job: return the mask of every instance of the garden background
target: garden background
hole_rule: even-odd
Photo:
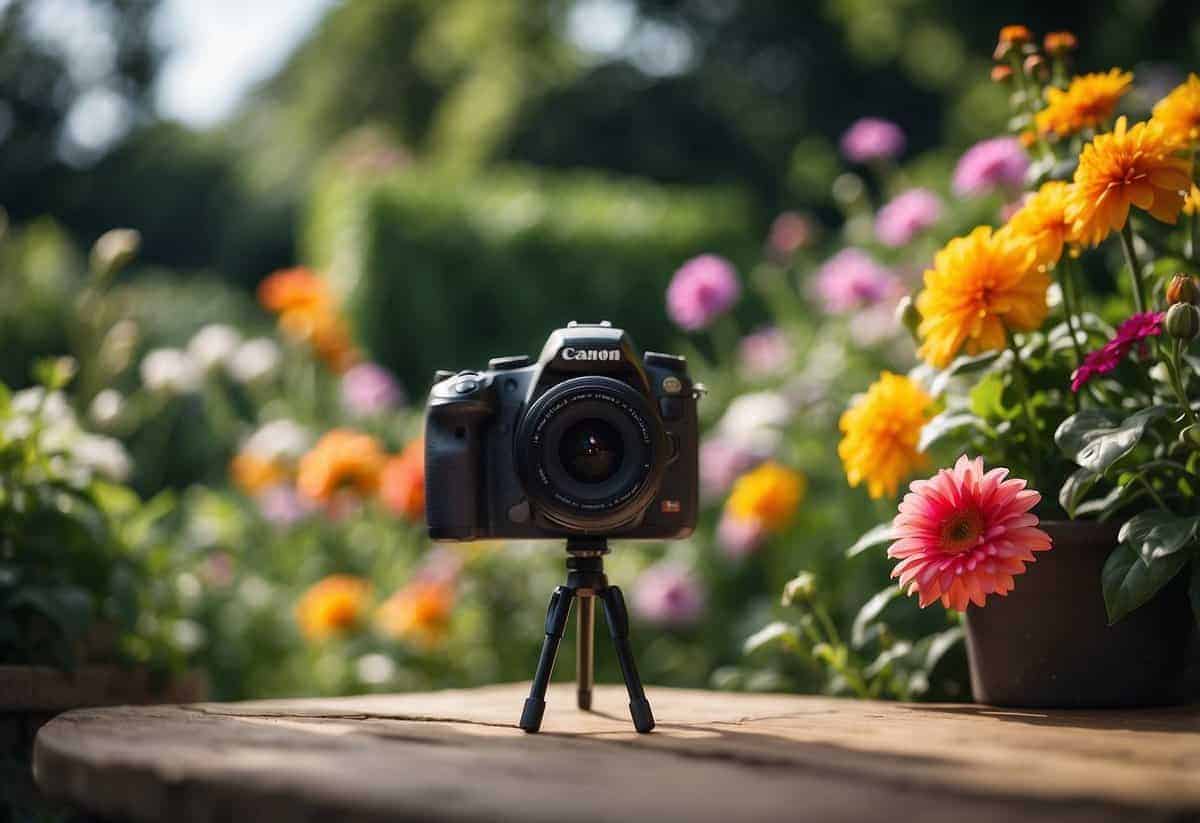
[[[912,281],[942,241],[1000,213],[1004,191],[965,197],[947,183],[965,149],[1008,128],[1008,91],[988,78],[996,31],[1008,22],[1076,32],[1081,67],[1132,69],[1137,79],[1125,108],[1142,113],[1198,63],[1200,16],[1188,1],[1124,0],[1085,3],[664,0],[355,0],[333,4],[281,67],[217,125],[200,130],[166,118],[155,104],[160,70],[172,53],[159,33],[167,7],[153,0],[10,0],[0,3],[0,195],[7,217],[0,249],[0,373],[10,447],[16,422],[59,432],[90,473],[87,516],[58,499],[6,516],[0,567],[0,662],[120,659],[172,676],[199,671],[216,699],[411,689],[526,679],[536,658],[547,596],[562,575],[562,551],[554,543],[430,547],[418,521],[420,409],[434,369],[481,366],[489,356],[536,352],[550,330],[570,320],[614,320],[644,348],[685,353],[705,384],[705,509],[695,538],[676,545],[617,546],[609,574],[631,594],[638,657],[649,684],[963,698],[965,663],[952,617],[891,606],[883,552],[846,553],[868,525],[888,519],[890,506],[848,486],[834,447],[839,411],[883,368],[908,369],[913,349],[886,300],[841,302],[813,285],[826,258],[847,242],[871,247],[875,262]],[[733,265],[743,292],[733,312],[705,331],[689,332],[671,319],[664,294],[675,270],[699,254],[716,254]],[[732,481],[768,456],[789,468],[781,493],[797,511],[757,534],[735,533],[722,513]],[[944,203],[938,226],[913,244],[869,241],[876,203],[915,184],[930,188]],[[899,123],[905,145],[865,163],[841,142],[848,126],[866,115]],[[21,454],[32,486],[67,471],[51,455]],[[373,481],[345,490],[329,479],[345,467]],[[36,574],[12,558],[30,547],[43,554]],[[806,603],[800,628],[772,621]],[[329,309],[318,317],[294,314],[298,300]],[[601,653],[600,678],[615,678],[615,663]]]

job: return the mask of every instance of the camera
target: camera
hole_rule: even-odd
[[[484,371],[437,372],[429,397],[426,415],[426,511],[430,538],[440,541],[466,541],[495,538],[544,539],[597,536],[631,539],[669,539],[689,536],[695,526],[698,507],[698,436],[697,399],[701,388],[688,376],[685,358],[651,351],[640,358],[628,334],[608,323],[572,323],[550,335],[537,361],[525,356],[492,358]]]

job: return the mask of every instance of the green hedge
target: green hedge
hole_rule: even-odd
[[[758,252],[758,239],[745,197],[727,188],[686,188],[584,173],[503,169],[482,178],[456,179],[415,167],[375,178],[332,166],[318,176],[304,235],[306,260],[326,270],[346,300],[359,339],[372,356],[396,371],[419,397],[435,368],[481,367],[490,355],[537,352],[548,331],[568,321],[608,319],[632,332],[639,344],[647,348],[666,347],[677,332],[667,322],[662,299],[670,275],[685,258],[709,250],[746,264]]]

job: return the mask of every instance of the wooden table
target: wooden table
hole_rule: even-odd
[[[816,697],[735,694],[653,688],[648,692],[660,725],[651,735],[637,735],[630,727],[623,689],[599,687],[593,714],[576,711],[570,684],[552,686],[542,735],[528,736],[515,728],[526,686],[517,684],[478,689],[417,694],[75,710],[43,726],[35,743],[34,770],[40,788],[85,810],[118,819],[146,821],[385,820],[661,821],[846,820],[983,821],[1200,820],[1200,708],[1107,712],[1010,710],[964,705],[919,705],[848,701]]]

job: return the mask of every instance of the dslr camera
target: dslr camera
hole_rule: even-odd
[[[698,386],[690,379],[684,357],[648,351],[639,358],[629,335],[607,323],[572,323],[550,335],[537,361],[525,356],[492,358],[485,371],[438,372],[428,400],[426,420],[426,504],[429,535],[437,541],[466,541],[495,538],[541,539],[588,536],[633,539],[669,539],[689,536],[695,526],[698,507]]]

